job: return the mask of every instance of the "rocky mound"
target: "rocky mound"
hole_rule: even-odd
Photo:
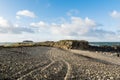
[[[90,46],[87,46],[90,44],[86,41],[82,40],[61,40],[57,42],[53,45],[56,47],[67,49],[86,49]]]
[[[52,41],[40,42],[33,44],[36,46],[45,46],[52,47],[56,47],[64,49],[88,49],[89,48],[89,44],[88,41],[80,40],[61,40],[56,42]]]

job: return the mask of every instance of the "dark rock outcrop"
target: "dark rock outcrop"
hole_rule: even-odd
[[[27,43],[34,42],[30,40],[29,40],[25,40],[22,42]]]
[[[109,52],[120,52],[120,46],[89,46],[88,50],[92,51],[96,51]]]

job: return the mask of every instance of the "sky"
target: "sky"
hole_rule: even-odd
[[[55,41],[65,39],[69,39],[86,40],[92,42],[96,41],[97,42],[119,42],[120,40],[120,0],[0,0],[0,42],[20,42],[24,40],[32,40],[36,42],[43,41],[49,41],[53,40]]]

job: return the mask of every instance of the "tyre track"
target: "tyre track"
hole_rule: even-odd
[[[59,61],[55,61],[55,63],[54,63],[48,67],[47,66],[44,70],[43,68],[43,72],[42,70],[41,73],[36,75],[36,76],[33,77],[37,80],[57,80],[55,79],[60,80],[64,80],[65,75],[66,77],[67,69],[67,65],[65,64],[66,63],[61,60],[57,60]]]
[[[31,65],[28,69],[19,70],[21,71],[18,72],[13,74],[12,77],[19,76],[23,73],[27,71],[27,70],[31,70],[30,71],[41,66],[40,62],[38,62],[34,65],[38,65],[33,68]]]
[[[59,54],[55,54],[58,53],[58,51],[56,51],[56,48],[52,48],[54,49],[51,49],[50,53],[48,54],[50,54],[50,58],[54,60],[58,60],[62,62],[63,62],[63,65],[64,63],[67,67],[67,71],[66,74],[64,78],[64,80],[68,80],[71,76],[72,67],[71,66],[65,59],[66,58],[63,58],[63,55]],[[67,57],[66,53],[65,52],[64,56],[65,57]],[[64,52],[60,52],[63,54]],[[60,51],[61,51],[61,50],[60,49]],[[57,53],[55,53],[55,52],[56,52]]]
[[[46,66],[42,69],[40,71],[42,72],[48,68],[53,64],[56,62],[54,61],[51,62],[51,63]],[[35,74],[34,79],[36,76]],[[37,71],[36,69],[35,71]],[[35,79],[37,80],[37,78]],[[28,73],[28,75],[29,75],[29,74]]]
[[[64,80],[68,80],[70,77],[72,69],[71,65],[66,61],[64,59],[63,61],[67,66],[67,72],[65,78],[64,76]]]
[[[43,71],[49,67],[56,62],[47,56],[47,58],[52,62],[47,65],[45,64],[47,66],[42,66],[38,67],[35,69],[34,69],[27,73],[16,79],[18,80],[22,80],[26,77],[31,75],[32,74],[36,75],[37,74],[37,70],[38,71],[42,72]],[[48,50],[47,54],[49,52]],[[35,76],[34,75],[34,77],[35,77]]]
[[[49,65],[45,66],[41,71],[43,71],[48,68],[53,64],[56,62],[54,61],[52,61]]]
[[[37,69],[40,69],[49,63],[42,64],[41,66],[41,62],[40,64],[37,65],[39,66],[33,67],[35,68],[31,67],[28,69],[26,69],[22,71],[20,71],[12,76],[12,78],[18,79],[22,76],[27,75],[27,74],[32,72]]]
[[[43,69],[45,69],[54,63],[53,61],[49,64],[47,66],[45,66],[45,68],[43,68],[44,66],[41,67],[38,67],[38,68],[34,69],[31,71],[18,78],[17,78],[17,80],[21,80],[27,76],[31,75],[32,73],[35,73],[36,71],[39,71],[39,70],[42,71]],[[42,68],[43,68],[43,69]],[[42,70],[41,70],[42,69]]]

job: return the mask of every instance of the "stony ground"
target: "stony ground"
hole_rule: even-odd
[[[96,58],[91,57],[79,54],[80,53],[74,53],[64,50],[55,48],[45,47],[23,47],[21,48],[6,48],[0,49],[0,80],[8,79],[9,80],[120,80],[120,65],[117,65],[106,61],[100,60]]]

